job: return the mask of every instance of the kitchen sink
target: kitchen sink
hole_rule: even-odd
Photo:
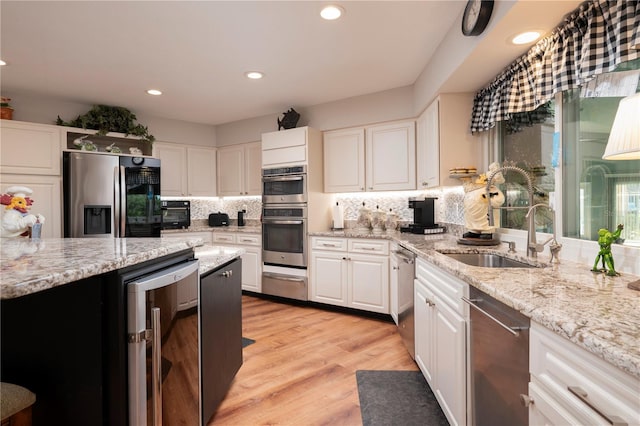
[[[491,253],[441,253],[453,259],[468,265],[472,266],[492,268],[536,268],[536,266],[504,257],[500,255]]]

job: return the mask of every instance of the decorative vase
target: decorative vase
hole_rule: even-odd
[[[381,210],[380,210],[379,206],[376,206],[376,210],[372,215],[372,221],[371,221],[374,234],[375,233],[382,233],[384,229],[384,224],[386,220],[386,213]]]
[[[357,220],[357,229],[362,230],[366,230],[368,231],[371,227],[371,220],[372,218],[370,209],[366,208],[364,201],[362,204],[363,207],[359,210],[359,214]]]
[[[9,107],[1,107],[0,110],[0,119],[12,120],[13,108]]]

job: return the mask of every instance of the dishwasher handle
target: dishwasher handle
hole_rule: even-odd
[[[505,324],[493,316],[485,310],[479,307],[475,302],[481,301],[483,299],[469,299],[465,297],[461,297],[462,301],[466,303],[470,306],[477,310],[492,320],[507,331],[515,336],[519,336],[519,330],[525,329],[527,327],[512,327]]]
[[[404,250],[394,250],[393,253],[398,257],[402,259],[405,263],[412,264],[415,262],[415,258],[416,256],[411,252]]]

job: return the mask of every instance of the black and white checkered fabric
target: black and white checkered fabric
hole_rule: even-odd
[[[565,16],[563,22],[547,37],[541,40],[524,55],[519,58],[500,74],[486,87],[479,91],[475,96],[471,122],[471,132],[484,131],[494,127],[496,122],[509,119],[512,113],[530,111],[549,101],[558,93],[581,85],[600,74],[613,71],[618,64],[640,57],[640,0],[589,0],[581,4],[577,9]]]

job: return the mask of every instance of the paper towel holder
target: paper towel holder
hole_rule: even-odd
[[[344,214],[342,208],[337,201],[334,207],[333,205],[332,214],[332,224],[331,231],[339,231],[344,230]]]

